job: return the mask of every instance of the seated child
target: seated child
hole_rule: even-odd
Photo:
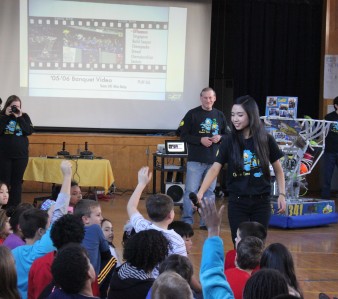
[[[4,209],[3,208],[6,204],[7,206],[9,195],[8,187],[7,186],[4,182],[0,181],[0,209]]]
[[[160,276],[157,279],[162,276],[161,275],[162,273],[168,271],[175,272],[181,276],[183,278],[189,283],[189,286],[191,284],[191,280],[193,276],[193,266],[190,260],[186,257],[181,255],[173,254],[169,256],[160,264],[159,268],[159,272]],[[146,299],[151,299],[152,297],[152,288],[151,288],[148,293]]]
[[[225,275],[227,279],[234,294],[235,299],[242,299],[243,290],[247,281],[250,277],[252,272],[259,264],[260,260],[264,247],[263,242],[256,237],[249,237],[251,236],[243,238],[237,245],[236,253],[236,268],[232,268],[225,270]]]
[[[219,238],[222,220],[222,215],[224,210],[224,206],[223,204],[218,211],[214,200],[202,200],[200,213],[208,228],[208,237],[205,241],[203,246],[200,273],[204,297],[209,298],[235,299],[229,284],[223,271],[224,259],[224,248],[222,239],[220,237]],[[269,299],[281,294],[286,294],[288,291],[286,280],[278,271],[270,269],[268,270],[264,269],[252,274],[245,285],[243,293],[243,299]]]
[[[261,239],[264,244],[267,236],[267,232],[265,228],[261,223],[255,222],[245,221],[240,224],[237,231],[237,235],[235,241],[236,242],[235,247],[237,247],[237,245],[241,239],[248,236],[253,236]],[[236,249],[234,249],[227,252],[225,257],[225,261],[224,270],[231,268],[235,268],[236,267],[235,262],[236,253]]]
[[[2,245],[7,237],[10,233],[10,228],[9,219],[6,214],[6,210],[0,209],[0,245]]]
[[[152,276],[152,272],[155,266],[162,262],[168,254],[168,248],[169,242],[161,232],[157,230],[149,229],[135,234],[127,241],[124,248],[123,257],[126,262],[114,271],[109,288],[108,299],[123,299],[127,298],[140,299],[144,299],[153,283],[154,279]]]
[[[185,279],[175,272],[171,271],[166,271],[161,274],[155,281],[153,286],[153,290],[152,299],[174,298],[187,299],[193,299],[193,295],[188,283]]]
[[[118,254],[115,247],[113,243],[114,236],[114,232],[113,228],[112,223],[109,219],[104,218],[101,222],[101,228],[103,232],[104,236],[107,241],[109,245],[109,250],[110,248],[111,255],[115,257],[117,261],[117,265],[115,266],[119,267],[121,264]]]
[[[86,250],[79,244],[70,243],[59,250],[53,262],[51,269],[54,282],[61,288],[55,288],[54,292],[47,298],[52,299],[57,299],[61,298],[66,299],[79,298],[87,298],[98,299],[98,297],[94,297],[91,286],[95,279],[95,272],[89,260]]]
[[[105,296],[109,285],[109,281],[117,262],[116,258],[111,255],[108,243],[105,238],[100,225],[103,218],[102,216],[100,203],[96,201],[88,199],[83,199],[77,203],[74,209],[74,215],[80,217],[84,223],[85,231],[85,235],[82,244],[88,252],[90,261],[94,268],[98,281],[101,295]]]
[[[6,246],[0,246],[0,279],[1,283],[0,292],[0,298],[7,299],[20,299],[19,292],[17,288],[17,275],[15,267],[15,262],[11,252]]]
[[[74,208],[79,201],[82,200],[82,195],[81,190],[77,182],[73,180],[71,182],[71,195],[70,202],[69,206],[73,208]]]
[[[260,261],[260,265],[261,269],[266,268],[271,268],[277,270],[283,274],[287,281],[289,290],[289,294],[295,296],[299,298],[303,298],[303,295],[297,279],[294,264],[293,258],[291,253],[286,246],[280,243],[272,243],[265,249],[263,253]]]
[[[194,232],[192,226],[189,224],[182,221],[174,221],[168,225],[168,230],[172,229],[183,238],[186,247],[187,253],[188,255],[190,252],[193,244],[192,239],[193,235],[194,237]]]
[[[150,195],[146,200],[146,210],[151,221],[146,220],[140,213],[137,208],[143,191],[146,186],[150,181],[152,177],[152,173],[149,173],[149,167],[142,167],[138,173],[138,184],[130,198],[127,205],[127,211],[131,222],[136,232],[150,229],[154,229],[162,232],[169,242],[169,254],[179,254],[187,256],[185,244],[181,236],[173,230],[168,230],[168,225],[173,221],[175,213],[173,200],[168,196],[164,194],[160,194]],[[158,276],[158,272],[156,268],[153,274],[155,278]]]
[[[78,184],[75,180],[71,180],[70,198],[68,210],[68,213],[72,214],[75,206],[82,198],[82,195],[81,190]],[[59,194],[61,186],[59,185],[55,185],[52,190],[52,194],[51,198],[52,200],[56,200],[58,194]]]
[[[9,223],[11,227],[12,232],[5,240],[3,244],[12,250],[17,247],[26,244],[24,240],[24,237],[22,231],[19,226],[19,219],[21,214],[25,211],[34,207],[31,204],[27,203],[21,203],[11,212],[13,213],[8,216],[10,216]]]
[[[63,215],[67,213],[67,209],[69,204],[70,194],[70,185],[72,173],[71,169],[72,165],[69,161],[65,160],[61,162],[61,170],[63,174],[63,181],[60,194],[59,194],[56,202],[53,207],[49,212],[50,216],[46,212],[36,208],[29,209],[22,213],[19,220],[19,225],[26,240],[26,245],[16,247],[12,252],[16,263],[15,262],[18,278],[18,288],[22,299],[27,299],[28,279],[29,270],[34,260],[54,250],[54,249],[50,235],[50,230],[53,223]]]
[[[85,227],[85,235],[82,244],[87,250],[89,255],[90,260],[92,264],[97,275],[100,273],[101,265],[101,259],[107,259],[111,258],[109,246],[104,236],[100,225],[103,218],[102,216],[101,209],[99,202],[88,199],[83,199],[76,204],[74,211],[74,215],[82,219]]]
[[[52,251],[34,261],[29,271],[28,288],[28,299],[33,299],[40,298],[41,294],[46,298],[50,293],[55,284],[51,283],[52,279],[51,267],[57,251]],[[59,250],[70,243],[76,243],[81,244],[84,237],[84,226],[80,218],[70,214],[66,214],[57,220],[52,227],[50,235],[56,249]],[[99,294],[97,282],[93,286],[93,293],[97,295]]]
[[[275,298],[280,295],[284,295],[288,293],[288,289],[286,280],[280,272],[276,270],[272,269],[261,269],[253,274],[248,280],[245,286],[243,293],[243,299],[266,299]]]
[[[189,254],[191,250],[193,244],[192,239],[194,232],[191,225],[182,221],[173,221],[170,225],[169,223],[168,229],[172,229],[182,237],[184,241],[186,246],[187,254]],[[202,288],[200,282],[193,276],[190,282],[191,287],[196,294],[194,295],[196,295],[200,294],[201,296]]]

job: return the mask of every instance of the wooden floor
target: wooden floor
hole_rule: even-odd
[[[282,243],[287,246],[292,253],[296,268],[296,272],[306,299],[317,299],[320,292],[324,292],[330,296],[334,296],[338,297],[338,224],[328,226],[302,229],[283,229],[271,228],[268,232],[267,245],[271,243],[278,242]],[[122,248],[121,243],[124,225],[128,219],[126,211],[126,206],[130,193],[125,193],[121,195],[114,195],[114,198],[108,202],[100,201],[104,217],[111,219],[114,227],[115,234],[114,243],[120,252]],[[195,234],[193,238],[193,248],[190,257],[194,265],[195,274],[198,275],[201,256],[201,249],[204,241],[207,236],[207,232],[198,230],[198,215],[195,215],[195,223],[197,223],[194,227]],[[230,236],[230,231],[226,211],[223,216],[221,235],[224,241],[224,250],[226,251],[232,248],[232,244]],[[34,197],[38,194],[24,193],[24,201],[32,203]],[[142,214],[146,216],[144,200],[141,200],[139,208]],[[176,220],[180,220],[180,208],[175,206]],[[226,199],[216,201],[219,204],[227,204]],[[40,197],[45,194],[39,194]],[[336,199],[336,207],[338,202]]]

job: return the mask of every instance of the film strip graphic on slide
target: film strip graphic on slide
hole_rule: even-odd
[[[168,22],[151,22],[111,20],[77,19],[70,19],[43,17],[29,17],[28,36],[28,48],[29,70],[70,70],[103,71],[140,72],[165,73],[167,69],[165,52],[167,48]]]

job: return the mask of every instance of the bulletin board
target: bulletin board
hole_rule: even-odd
[[[276,117],[293,118],[297,118],[298,97],[282,96],[267,96],[266,101],[266,109],[265,116],[268,117]]]

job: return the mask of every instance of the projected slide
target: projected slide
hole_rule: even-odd
[[[26,88],[29,96],[44,97],[101,98],[141,100],[165,100],[174,101],[181,100],[184,87],[184,80],[186,25],[187,12],[185,8],[126,5],[89,2],[30,0],[28,5],[27,28],[21,32],[21,42],[25,55],[21,55],[21,64],[25,65],[26,74],[21,76],[21,86]]]

